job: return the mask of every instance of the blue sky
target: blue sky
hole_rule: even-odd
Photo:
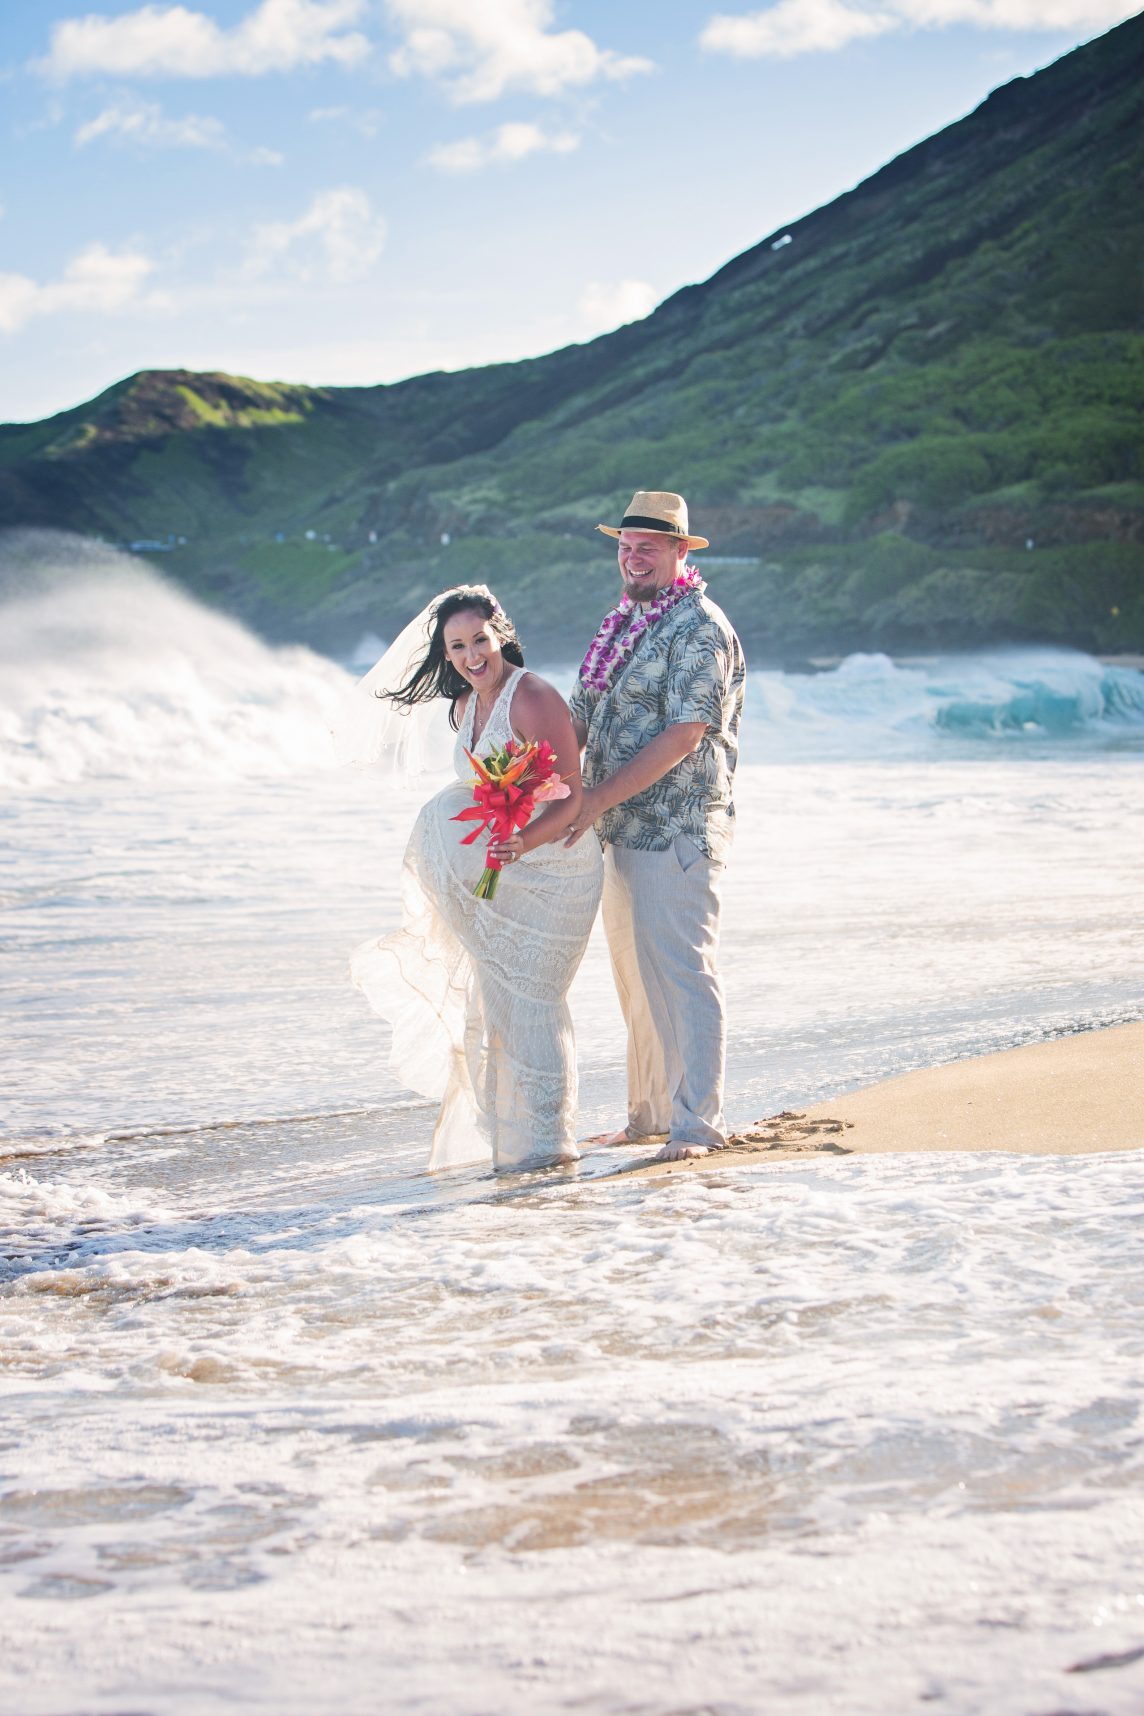
[[[1110,0],[719,0],[704,3],[588,0],[190,0],[85,10],[64,0],[4,0],[0,27],[0,420],[34,419],[77,403],[140,367],[215,368],[262,378],[359,385],[543,352],[615,327],[852,185],[908,146],[971,110],[996,85],[1039,68],[1137,10]]]

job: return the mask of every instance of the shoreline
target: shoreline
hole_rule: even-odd
[[[999,1152],[1048,1155],[1075,1155],[1144,1149],[1144,1021],[1094,1030],[909,1072],[807,1108],[770,1116],[733,1135],[724,1151],[679,1162],[628,1161],[617,1169],[622,1173],[669,1173],[728,1167],[749,1161],[913,1152]]]

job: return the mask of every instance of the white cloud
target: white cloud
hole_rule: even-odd
[[[13,332],[34,313],[38,293],[42,290],[34,281],[27,277],[13,274],[0,274],[0,331],[7,333]]]
[[[611,283],[588,282],[577,303],[577,312],[584,331],[591,334],[609,331],[619,326],[642,318],[651,312],[657,301],[657,293],[650,283],[632,279]]]
[[[367,275],[383,249],[387,225],[382,217],[374,213],[367,193],[355,187],[341,187],[317,194],[304,214],[294,222],[267,223],[257,227],[252,236],[243,273],[252,278],[284,270],[304,282],[323,281],[335,284],[347,283]]]
[[[216,118],[191,115],[175,120],[165,118],[159,104],[137,101],[130,98],[113,104],[77,130],[74,141],[81,148],[99,138],[111,136],[150,146],[219,149],[225,144],[225,127]]]
[[[471,137],[435,148],[428,157],[431,164],[445,171],[456,173],[474,171],[489,165],[516,162],[538,152],[569,153],[578,147],[580,139],[576,134],[569,132],[547,133],[532,123],[506,123],[484,137]]]
[[[155,264],[144,253],[132,251],[112,252],[102,243],[93,243],[68,262],[60,280],[41,284],[23,275],[0,274],[0,331],[12,333],[34,316],[77,310],[113,313],[141,303],[143,287]]]
[[[984,28],[1037,31],[1076,30],[1100,30],[1132,16],[1139,8],[1138,0],[1126,3],[1122,0],[893,0],[894,7],[908,22],[923,27],[937,27],[954,23],[964,23]]]
[[[884,12],[867,12],[842,4],[840,0],[783,0],[765,11],[741,15],[716,14],[700,35],[700,46],[709,51],[725,53],[738,58],[788,58],[809,52],[837,50],[855,39],[875,36],[900,27],[900,19]]]
[[[390,55],[390,68],[399,76],[419,75],[442,80],[453,98],[461,103],[493,101],[512,88],[550,95],[603,78],[620,79],[652,69],[649,60],[602,49],[582,30],[553,31],[554,0],[387,0],[387,12],[404,35],[403,45]]]
[[[259,145],[244,154],[230,143],[226,128],[217,118],[190,114],[180,119],[167,119],[158,103],[127,97],[114,103],[76,130],[74,142],[80,148],[104,137],[146,148],[184,147],[223,151],[258,166],[282,166],[285,158],[280,152]]]
[[[166,77],[256,76],[329,61],[349,66],[371,51],[367,37],[346,28],[364,12],[367,0],[263,0],[254,11],[228,31],[220,28],[210,17],[182,6],[149,5],[113,18],[95,14],[61,21],[53,27],[49,56],[38,66],[46,75],[61,80],[79,76]]]
[[[883,6],[845,4],[843,0],[783,0],[764,10],[741,14],[714,14],[699,37],[702,48],[740,58],[788,58],[811,52],[836,51],[853,41],[907,28],[938,28],[955,23],[996,30],[1100,30],[1133,15],[1139,0],[1008,0],[886,0]]]
[[[306,116],[308,121],[314,123],[335,123],[342,124],[370,139],[377,135],[383,115],[381,110],[375,108],[356,110],[346,106],[313,108]]]

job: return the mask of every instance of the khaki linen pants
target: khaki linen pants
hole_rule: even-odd
[[[673,1141],[719,1147],[726,1142],[723,1100],[726,1042],[723,986],[716,967],[724,865],[706,858],[691,840],[682,835],[664,852],[605,845],[603,913],[614,978],[628,1033],[628,1131],[634,1135],[668,1133]]]

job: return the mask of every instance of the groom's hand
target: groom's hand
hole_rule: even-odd
[[[707,730],[705,721],[673,724],[658,734],[611,776],[592,788],[584,788],[582,806],[568,832],[565,845],[570,846],[607,811],[648,788],[699,747]]]
[[[584,787],[582,794],[581,806],[574,823],[568,830],[564,843],[566,847],[571,847],[591,828],[605,807],[597,804],[598,795],[595,789]]]

